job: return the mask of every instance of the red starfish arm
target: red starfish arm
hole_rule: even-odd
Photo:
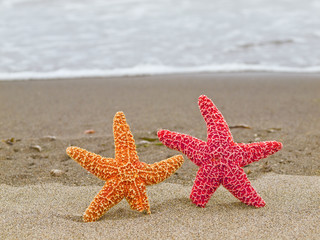
[[[227,189],[237,198],[242,202],[248,205],[251,205],[257,207],[261,207],[265,206],[265,204],[264,200],[263,200],[252,186],[242,168],[238,167],[238,168],[235,167],[229,171],[227,177],[226,175],[222,181],[223,186]]]
[[[193,162],[197,165],[200,166],[212,158],[208,152],[209,152],[207,144],[201,140],[198,139],[191,136],[174,132],[173,132],[166,130],[159,130],[158,132],[158,136],[161,142],[166,146],[172,149],[179,151],[183,153]]]
[[[206,123],[207,127],[207,138],[209,145],[213,144],[215,148],[216,147],[219,147],[223,142],[232,143],[233,143],[233,138],[229,128],[221,113],[211,100],[206,96],[205,95],[201,95],[198,100],[200,111]]]
[[[139,174],[140,178],[144,181],[146,185],[149,185],[156,184],[166,179],[172,175],[178,168],[180,168],[184,160],[182,155],[177,155],[168,159],[158,162],[151,164],[147,164],[143,162],[140,162],[139,170]]]
[[[139,178],[136,178],[136,180],[132,182],[132,183],[125,191],[125,196],[131,208],[131,209],[136,210],[140,212],[145,211],[149,214],[151,213],[150,211],[150,207],[146,191],[146,187],[144,182]]]
[[[138,155],[137,157],[135,142],[133,136],[131,132],[128,124],[127,124],[125,116],[123,112],[117,112],[114,117],[113,124],[114,141],[115,145],[115,159],[119,160],[125,163],[129,161],[134,162],[138,161]]]
[[[205,166],[199,168],[190,196],[190,198],[193,203],[200,207],[205,207],[205,206],[209,200],[212,195],[220,185],[220,181],[218,177],[217,170],[217,169],[211,167]]]
[[[258,161],[261,159],[273,154],[280,150],[282,147],[282,143],[275,141],[269,141],[265,142],[261,142],[246,144],[238,144],[243,151],[242,152],[242,157],[240,161],[239,162],[240,167],[242,167],[247,165],[253,162]]]
[[[101,179],[105,180],[111,177],[115,176],[118,171],[117,163],[114,159],[110,158],[105,158],[101,156],[78,147],[68,147],[66,151],[69,156],[76,161],[84,168]]]
[[[83,219],[85,222],[92,222],[97,220],[107,211],[115,205],[119,203],[124,197],[124,191],[122,182],[118,181],[118,179],[114,178],[112,178],[107,181],[104,186],[100,191],[95,197],[89,206],[86,210],[84,214]]]

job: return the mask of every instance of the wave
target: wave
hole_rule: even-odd
[[[221,65],[211,65],[187,67],[176,67],[156,65],[140,65],[130,68],[124,68],[105,70],[98,69],[78,70],[61,69],[56,71],[46,72],[34,72],[30,71],[10,73],[0,73],[0,80],[30,80],[53,79],[81,78],[90,77],[114,77],[133,76],[150,75],[173,74],[198,73],[222,73],[245,72],[265,72],[288,73],[320,73],[320,66],[306,67],[292,67],[278,66],[260,65],[238,64],[223,64]]]

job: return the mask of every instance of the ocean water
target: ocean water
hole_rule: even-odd
[[[155,0],[0,0],[0,80],[21,79],[54,78],[96,76],[116,76],[170,73],[256,71],[299,72],[309,73],[320,72],[320,0]]]

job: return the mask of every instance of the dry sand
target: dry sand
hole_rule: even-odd
[[[148,215],[130,210],[129,206],[125,200],[113,208],[97,222],[91,223],[83,223],[81,219],[82,213],[101,187],[97,186],[80,186],[76,187],[55,183],[28,185],[21,187],[14,187],[7,185],[1,185],[1,200],[2,206],[0,218],[0,229],[4,238],[13,239],[149,239],[279,239],[315,239],[320,234],[319,225],[319,204],[320,178],[316,176],[300,176],[269,174],[251,182],[268,203],[264,208],[256,209],[245,205],[235,199],[228,191],[221,187],[217,191],[204,209],[196,207],[188,200],[191,187],[172,183],[164,183],[148,187],[148,193],[151,206],[152,214]]]
[[[0,139],[0,193],[0,227],[1,239],[151,239],[203,239],[208,237],[222,239],[319,239],[320,187],[320,75],[261,74],[204,74],[122,78],[0,82]],[[150,163],[164,159],[178,153],[147,139],[156,139],[156,131],[161,128],[187,133],[202,139],[206,138],[206,129],[197,105],[197,97],[203,93],[212,99],[221,111],[230,126],[245,124],[251,128],[231,128],[234,138],[238,142],[274,140],[281,141],[285,147],[276,154],[244,168],[254,186],[267,203],[266,208],[256,209],[242,204],[221,186],[203,210],[190,203],[188,198],[197,168],[188,158],[178,172],[163,183],[148,188],[152,214],[147,215],[131,210],[125,200],[110,210],[100,221],[93,223],[83,223],[80,216],[104,183],[87,172],[65,154],[66,146],[76,145],[107,157],[114,157],[112,129],[112,120],[116,111],[124,111],[136,141],[140,161]],[[53,169],[63,170],[61,175],[53,176],[49,173]],[[83,132],[93,128],[96,133],[89,135]]]

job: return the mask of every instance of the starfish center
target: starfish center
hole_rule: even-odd
[[[134,180],[137,176],[138,178],[138,171],[132,164],[128,164],[126,165],[125,165],[119,168],[119,173],[118,171],[120,177],[125,181],[129,181]]]

